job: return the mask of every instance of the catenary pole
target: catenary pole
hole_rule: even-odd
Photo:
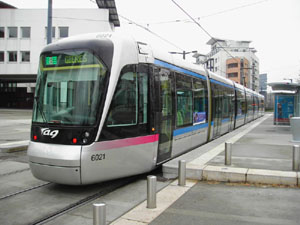
[[[50,44],[52,41],[52,0],[48,0],[48,16],[47,31],[47,44]]]

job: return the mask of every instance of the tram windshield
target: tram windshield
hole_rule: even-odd
[[[96,56],[89,52],[85,51],[72,51],[54,52],[43,54],[41,55],[36,87],[33,117],[33,122],[52,124],[81,125],[87,126],[95,124],[98,115],[97,111],[99,103],[103,97],[104,83],[107,72],[106,68]]]

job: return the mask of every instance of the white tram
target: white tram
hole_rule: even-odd
[[[42,50],[37,80],[31,131],[31,139],[28,151],[30,167],[34,176],[39,179],[62,184],[77,185],[89,184],[147,172],[152,170],[164,162],[207,142],[263,115],[264,109],[264,100],[262,96],[229,80],[212,73],[199,66],[175,59],[171,54],[161,52],[148,44],[117,33],[99,33],[67,38],[49,45]]]

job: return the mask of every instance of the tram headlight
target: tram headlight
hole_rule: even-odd
[[[86,144],[88,141],[89,140],[85,138],[82,140],[83,144]]]
[[[90,133],[86,131],[84,134],[84,135],[87,139],[90,135]]]

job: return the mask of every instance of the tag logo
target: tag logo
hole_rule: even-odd
[[[53,139],[54,138],[58,135],[59,131],[60,130],[52,130],[52,131],[48,128],[42,128],[41,131],[43,136],[49,136]]]

